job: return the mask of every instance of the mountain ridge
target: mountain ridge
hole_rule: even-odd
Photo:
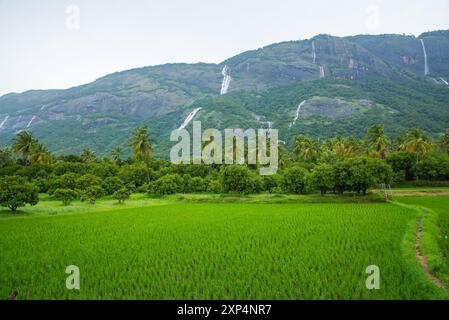
[[[260,95],[275,88],[290,88],[299,90],[309,82],[330,81],[361,90],[355,83],[373,85],[373,78],[405,86],[403,90],[412,92],[413,83],[428,83],[437,87],[449,88],[449,29],[422,34],[418,37],[392,34],[339,37],[328,35],[319,35],[310,39],[287,41],[273,44],[254,50],[249,50],[218,63],[172,63],[138,68],[117,72],[101,77],[90,83],[66,89],[46,90],[30,90],[23,93],[11,93],[0,97],[0,144],[7,144],[13,135],[20,130],[32,130],[56,152],[65,153],[80,151],[79,148],[91,148],[104,155],[113,142],[124,146],[124,139],[116,137],[118,133],[128,135],[132,127],[145,123],[149,124],[155,137],[167,137],[168,132],[180,126],[194,109],[203,108],[194,116],[198,119],[211,119],[220,114],[220,110],[203,105],[204,100],[216,103],[232,103],[233,107],[227,114],[221,114],[224,121],[211,121],[221,129],[220,124],[229,123],[228,119],[234,119],[232,123],[238,126],[246,123],[248,119],[248,97]],[[340,108],[350,119],[356,112],[347,108],[368,111],[365,107],[356,105],[356,99],[338,100],[339,93],[325,87],[326,94],[312,102],[315,114],[306,109],[306,118],[316,117],[318,110],[330,117],[322,117],[321,122],[344,123],[348,118],[334,118],[333,112]],[[256,114],[264,123],[277,123],[268,118],[270,111],[267,107],[264,114]],[[293,106],[280,103],[274,107],[281,112]],[[284,128],[288,132],[287,137],[299,131],[298,127]],[[276,124],[281,127],[292,121],[285,116],[284,123]],[[431,131],[441,130],[441,124],[437,124]],[[167,145],[159,151],[166,155]],[[433,101],[444,111],[445,106]],[[384,110],[395,110],[394,106],[389,106]],[[431,92],[434,87],[422,86]],[[60,139],[62,143],[54,143],[53,139]],[[107,137],[115,136],[106,144]],[[71,128],[70,134],[65,132],[66,128]],[[241,114],[236,119],[232,113]],[[391,101],[400,99],[391,96]],[[380,105],[376,100],[372,105]],[[275,98],[283,101],[282,97]]]

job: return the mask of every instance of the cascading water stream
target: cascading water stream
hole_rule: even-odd
[[[320,79],[324,78],[325,76],[325,71],[324,66],[320,66]]]
[[[190,113],[183,123],[179,129],[180,130],[182,130],[186,128],[195,117],[197,114],[202,108],[198,108],[196,109]]]
[[[300,113],[301,109],[303,106],[307,101],[308,100],[305,100],[301,102],[298,107],[296,113],[294,120],[289,126],[289,128],[293,127],[296,123],[300,116]]]
[[[313,64],[316,64],[316,52],[315,43],[316,42],[312,41],[312,52]]]
[[[222,72],[223,78],[221,89],[220,95],[224,95],[228,92],[232,78],[231,77],[229,74],[229,69],[227,65],[223,68]]]
[[[0,128],[1,130],[6,123],[9,118],[9,115],[7,115],[4,120],[0,123]]]
[[[428,75],[429,73],[429,71],[428,58],[426,49],[425,44],[423,39],[420,39],[420,41],[422,45],[424,57],[425,66],[424,67],[424,75]]]
[[[26,127],[26,129],[28,129],[36,118],[36,116],[33,116],[29,122]]]

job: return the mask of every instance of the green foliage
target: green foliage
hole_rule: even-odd
[[[125,186],[123,182],[120,178],[116,177],[109,177],[102,181],[102,187],[107,195],[111,195],[115,193],[117,191],[121,189]]]
[[[156,181],[152,183],[150,189],[150,193],[157,195],[167,195],[179,193],[183,192],[184,188],[184,180],[180,175],[176,174],[170,174],[160,178]]]
[[[86,190],[90,187],[95,186],[100,186],[102,183],[101,179],[98,177],[92,174],[86,174],[76,179],[76,188],[80,190]]]
[[[105,195],[103,188],[97,185],[93,185],[86,188],[82,193],[81,197],[81,201],[85,202],[89,202],[91,204],[95,204],[98,199]]]
[[[296,166],[288,168],[284,171],[283,179],[282,183],[283,189],[286,193],[295,194],[304,194],[306,190],[307,179],[308,173],[305,169],[299,166]]]
[[[127,200],[130,198],[131,193],[128,189],[124,188],[122,188],[118,190],[113,194],[113,198],[117,200],[118,200],[119,203],[122,204]]]
[[[77,192],[71,189],[56,189],[54,193],[55,198],[62,201],[64,206],[66,206],[70,205],[72,201],[76,199],[78,195]]]
[[[9,176],[5,177],[0,177],[0,205],[4,207],[8,207],[11,211],[16,212],[19,207],[24,207],[27,203],[34,207],[39,201],[39,191],[37,187],[33,184],[26,181],[26,179],[16,176]]]
[[[245,194],[256,193],[260,191],[263,186],[261,178],[255,173],[245,166],[235,165],[230,166],[224,166],[220,173],[220,179],[223,191],[227,192]]]
[[[334,176],[334,171],[332,166],[327,164],[322,164],[315,167],[312,172],[310,179],[312,185],[315,189],[320,191],[321,195],[325,195],[328,191],[333,191],[335,187]]]

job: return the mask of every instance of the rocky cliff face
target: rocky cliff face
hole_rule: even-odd
[[[285,114],[285,119],[274,119],[267,107],[263,112],[249,109],[247,101],[255,96],[263,96],[268,90],[298,85],[316,81],[359,83],[375,78],[398,83],[418,81],[429,82],[439,90],[444,87],[449,92],[449,31],[439,31],[424,34],[419,37],[395,35],[363,36],[340,38],[322,34],[309,40],[285,42],[246,52],[231,58],[218,65],[212,64],[172,64],[136,69],[105,76],[90,84],[66,90],[31,91],[21,94],[11,94],[0,97],[0,144],[8,143],[13,135],[20,130],[31,130],[55,151],[66,152],[77,152],[86,147],[90,147],[103,154],[114,144],[121,144],[132,128],[141,123],[149,123],[156,137],[166,137],[171,130],[178,128],[196,108],[203,108],[194,115],[199,119],[215,119],[213,123],[218,126],[247,124],[248,116],[254,120],[253,126],[262,123],[280,126],[286,125],[286,130],[294,134],[299,128],[288,127],[301,100],[288,102],[280,95],[275,103],[268,98],[276,114]],[[320,99],[311,100],[303,109],[305,118],[319,116],[342,120],[366,109],[354,110],[354,101],[371,99],[363,96],[337,100],[344,92],[344,84],[325,96],[317,92]],[[385,105],[385,101],[372,101],[372,105]],[[205,101],[212,101],[212,107],[204,105]],[[284,95],[295,95],[295,92],[285,91]],[[232,113],[222,111],[229,107]],[[335,112],[342,116],[335,117]]]

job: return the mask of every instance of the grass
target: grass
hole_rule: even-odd
[[[426,255],[428,258],[430,267],[445,284],[449,288],[449,196],[408,196],[397,198],[400,202],[422,208],[426,213],[427,223],[424,227],[428,230],[424,245],[428,251]]]
[[[18,217],[3,213],[0,226],[0,296],[7,296],[12,290],[18,290],[20,299],[424,299],[447,298],[445,294],[434,286],[421,269],[414,255],[413,236],[419,212],[388,203],[266,203],[267,197],[260,203],[199,203],[208,197],[199,195],[170,198],[150,199],[138,195],[122,207],[111,200],[100,201],[96,206],[76,203],[66,208],[47,198],[34,208],[28,208]],[[81,291],[70,291],[65,288],[65,267],[76,264],[81,269]],[[366,268],[373,264],[380,266],[382,290],[370,291],[365,288]]]

